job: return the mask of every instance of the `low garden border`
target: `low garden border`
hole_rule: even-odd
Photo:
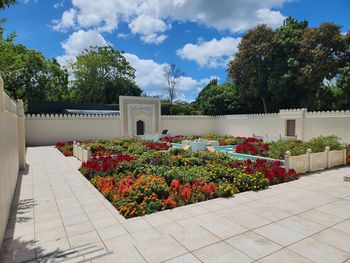
[[[285,166],[286,170],[290,169],[294,169],[298,175],[299,174],[320,170],[326,169],[338,166],[346,165],[347,162],[346,157],[346,149],[340,150],[336,150],[330,151],[330,147],[328,145],[323,152],[312,153],[311,149],[307,149],[306,153],[302,155],[291,156],[291,152],[287,150],[285,157]]]

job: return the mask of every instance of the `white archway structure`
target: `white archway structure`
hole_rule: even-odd
[[[119,99],[120,114],[121,120],[121,135],[137,135],[160,134],[160,118],[161,114],[160,99],[158,98],[141,97],[127,96],[120,96]],[[144,134],[141,134],[139,126],[139,132],[137,124],[141,125],[141,120],[143,123],[143,130]]]

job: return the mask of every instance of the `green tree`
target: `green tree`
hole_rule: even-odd
[[[198,109],[196,103],[194,102],[190,103],[182,101],[176,101],[175,103],[171,103],[170,100],[162,100],[161,103],[161,111],[162,115],[200,115],[201,113]]]
[[[338,77],[336,85],[338,89],[338,94],[339,108],[346,109],[350,109],[350,63],[344,67],[339,70],[339,77]]]
[[[16,4],[17,2],[17,0],[0,0],[0,9],[4,9],[11,6],[12,5]]]
[[[273,30],[264,25],[259,26],[247,32],[239,46],[239,51],[235,58],[228,65],[229,76],[237,86],[241,98],[248,111],[266,112],[271,111],[276,111],[281,108],[293,108],[306,107],[312,110],[322,110],[326,107],[332,107],[329,103],[334,97],[335,89],[330,86],[324,85],[325,80],[329,81],[337,76],[339,68],[344,67],[346,60],[346,39],[340,32],[340,27],[332,23],[324,23],[315,28],[309,28],[307,21],[298,21],[292,18],[287,18],[279,29]]]
[[[5,91],[14,99],[22,99],[26,106],[29,100],[64,100],[68,95],[68,74],[66,70],[62,70],[60,66],[55,59],[47,59],[39,52],[25,47],[25,46],[18,44],[14,44],[13,39],[11,38],[4,39],[0,37],[0,73],[4,80]]]
[[[142,91],[136,84],[134,81],[135,75],[135,69],[131,67],[122,54],[109,45],[104,47],[91,47],[91,49],[83,51],[77,58],[76,62],[71,63],[72,72],[74,76],[73,85],[73,91],[77,100],[81,102],[104,103],[117,103],[120,95],[139,96],[141,95]]]
[[[229,62],[228,71],[229,76],[237,86],[243,104],[247,105],[251,109],[256,110],[258,106],[262,107],[264,112],[268,112],[268,102],[269,98],[268,85],[269,75],[271,74],[273,62],[274,48],[273,44],[275,36],[275,32],[270,28],[265,25],[260,25],[246,32],[238,47],[239,51],[233,60]]]
[[[236,89],[234,85],[230,83],[226,83],[221,85],[217,85],[217,80],[213,80],[215,81],[210,81],[206,87],[202,89],[197,98],[196,102],[199,108],[203,114],[210,115],[220,115],[237,113],[239,110],[239,98]]]

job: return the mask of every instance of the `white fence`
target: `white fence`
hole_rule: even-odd
[[[23,103],[20,100],[17,104],[13,101],[4,93],[3,86],[3,82],[0,76],[0,248],[4,237],[10,212],[11,205],[15,190],[18,176],[19,169],[25,169],[25,156],[24,123]]]
[[[285,165],[287,169],[293,169],[299,174],[305,173],[338,166],[345,165],[346,163],[346,150],[336,150],[330,151],[330,147],[326,147],[325,152],[312,153],[310,148],[306,153],[302,155],[292,156],[291,157],[290,152],[287,152],[285,158]]]

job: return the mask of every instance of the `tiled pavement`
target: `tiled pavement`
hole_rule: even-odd
[[[350,182],[343,182],[343,175],[350,174],[350,168],[343,168],[307,175],[296,181],[274,186],[264,191],[243,193],[229,199],[217,199],[129,220],[124,219],[113,207],[77,170],[79,163],[74,157],[65,158],[53,147],[28,148],[27,157],[29,169],[20,175],[19,181],[0,262],[111,262],[115,263],[152,262],[231,262],[264,262],[350,262]]]

